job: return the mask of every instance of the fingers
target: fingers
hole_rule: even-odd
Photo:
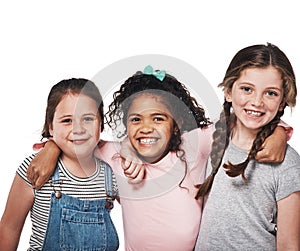
[[[35,189],[39,190],[43,185],[44,184],[45,184],[50,177],[48,178],[49,177],[45,178],[42,179],[41,177],[43,176],[38,176],[35,181]]]
[[[258,162],[262,162],[277,163],[283,161],[284,157],[284,154],[275,152],[270,150],[271,149],[263,148],[261,149],[263,150],[258,151],[256,155],[256,158]]]
[[[51,173],[50,175],[42,171],[45,169],[38,170],[40,169],[37,169],[34,163],[34,161],[32,161],[29,166],[27,170],[26,176],[29,181],[30,181],[33,188],[38,190],[48,181],[51,176]]]
[[[128,180],[128,183],[133,184],[137,184],[143,181],[145,176],[145,170],[144,166],[143,166],[138,173],[135,178],[132,178]]]
[[[260,151],[258,153],[257,151],[256,158],[258,162],[263,162],[267,161],[268,158],[265,153],[264,155],[264,152]]]
[[[123,170],[124,168],[124,173],[127,178],[129,178],[129,180],[128,182],[132,184],[136,184],[141,182],[143,180],[145,172],[145,168],[143,163],[141,161],[135,162],[132,160],[127,158],[125,161],[123,158],[122,164]]]
[[[27,170],[26,176],[28,180],[29,180],[32,184],[34,179],[33,178],[33,172],[31,172],[31,169],[29,165],[29,168]]]
[[[142,166],[142,164],[130,162],[132,163],[125,169],[124,168],[124,173],[127,177],[131,178],[135,178],[138,173],[140,170]]]
[[[27,170],[26,176],[27,178],[31,183],[33,188],[36,188],[35,181],[36,183],[37,175],[35,171],[33,166],[31,165],[30,164]]]
[[[129,169],[131,165],[132,163],[133,165],[133,161],[131,159],[125,158],[127,159],[122,159],[122,166],[124,170],[124,174],[125,172],[125,171]]]

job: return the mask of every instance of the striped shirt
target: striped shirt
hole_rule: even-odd
[[[41,250],[46,232],[50,207],[50,201],[51,195],[54,190],[61,190],[62,193],[84,200],[91,200],[106,199],[107,197],[105,189],[105,162],[104,162],[96,158],[96,171],[91,176],[84,178],[80,178],[72,175],[64,165],[61,160],[58,160],[59,173],[61,184],[62,185],[54,184],[54,188],[51,186],[49,181],[39,190],[35,190],[35,200],[30,212],[30,215],[32,223],[32,233],[30,239],[30,248],[27,250]],[[18,169],[17,172],[25,181],[30,187],[31,185],[26,176],[27,169],[35,154],[33,154],[25,159]],[[113,189],[114,193],[118,193],[115,175],[113,173]]]

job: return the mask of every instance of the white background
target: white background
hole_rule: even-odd
[[[300,38],[297,26],[300,22],[299,12],[295,1],[256,0],[248,1],[221,0],[217,1],[178,1],[174,0],[128,1],[83,1],[73,0],[31,1],[11,1],[0,2],[0,60],[1,84],[0,109],[1,156],[2,162],[0,180],[0,216],[3,213],[8,192],[17,167],[26,155],[32,152],[31,145],[39,140],[39,134],[42,128],[47,95],[52,85],[65,78],[76,77],[92,78],[103,68],[121,59],[141,54],[162,54],[178,58],[197,68],[219,92],[216,87],[222,80],[230,60],[239,49],[252,44],[271,42],[278,46],[287,54],[294,68],[296,77],[300,77],[300,57],[299,52]],[[294,127],[294,134],[290,144],[300,151],[299,137],[300,133],[299,106],[290,113],[288,109],[283,119]],[[121,250],[123,250],[122,225],[120,207],[116,205],[113,214],[121,239]],[[18,250],[26,250],[30,231],[30,219],[24,228]]]

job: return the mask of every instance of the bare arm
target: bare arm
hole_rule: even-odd
[[[136,156],[136,152],[129,141],[126,137],[121,144],[116,142],[109,142],[103,141],[99,142],[98,146],[95,150],[94,155],[99,158],[102,159],[112,166],[117,162],[112,160],[118,159],[120,167],[122,167],[124,174],[128,179],[128,182],[132,184],[140,183],[144,177],[144,166],[142,161]]]
[[[17,250],[21,233],[27,216],[29,211],[33,205],[34,197],[33,189],[29,187],[23,179],[17,174],[16,174],[9,194],[5,210],[1,219],[0,226],[0,250],[11,251]]]
[[[27,177],[28,179],[36,189],[40,189],[49,179],[53,173],[55,169],[56,164],[61,151],[55,143],[54,141],[50,140],[45,145],[31,162],[27,171]],[[129,141],[125,139],[121,146],[121,150],[120,154],[122,158],[122,166],[124,170],[125,175],[129,178],[129,182],[134,184],[141,182],[144,176],[144,167],[142,162],[136,155],[134,150],[131,145]],[[95,156],[100,158],[104,156],[105,150],[105,146],[107,142],[101,141],[98,145],[98,151],[95,151]],[[102,155],[98,154],[102,151]]]
[[[281,200],[277,202],[278,207],[277,226],[278,229],[277,234],[277,251],[285,251],[289,250],[298,251],[300,250],[300,191],[296,192]]]
[[[273,133],[273,134],[268,137],[265,141],[262,146],[262,150],[257,153],[256,158],[259,162],[281,162],[284,160],[286,148],[287,144],[288,136],[287,132],[285,128],[281,126],[277,126],[277,127]]]
[[[27,177],[28,179],[36,189],[40,189],[49,179],[53,173],[55,169],[58,158],[61,152],[61,151],[55,143],[55,142],[51,140],[50,139],[31,162],[27,171]]]

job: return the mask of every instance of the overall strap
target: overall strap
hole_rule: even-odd
[[[55,170],[49,181],[51,186],[53,186],[53,184],[58,184],[59,182],[59,176],[60,178],[59,174],[59,170],[58,161],[55,168]],[[34,195],[36,195],[36,189],[34,189]]]
[[[55,170],[49,182],[50,182],[50,186],[52,187],[54,192],[55,192],[55,197],[59,199],[60,197],[61,199],[62,192],[61,194],[62,189],[61,184],[62,186],[62,181],[60,181],[59,168],[58,162],[57,162]]]
[[[57,162],[55,170],[51,178],[53,182],[58,181],[60,177],[59,173],[59,169],[58,162]]]
[[[114,196],[113,189],[113,180],[111,167],[106,163],[104,163],[105,177],[105,187],[107,196],[112,198],[114,197],[113,194]]]
[[[104,164],[105,180],[105,184],[106,194],[107,196],[105,208],[109,210],[111,210],[112,209],[114,205],[113,204],[113,200],[115,199],[115,195],[113,189],[113,181],[112,172],[111,168],[107,163],[103,162]]]

